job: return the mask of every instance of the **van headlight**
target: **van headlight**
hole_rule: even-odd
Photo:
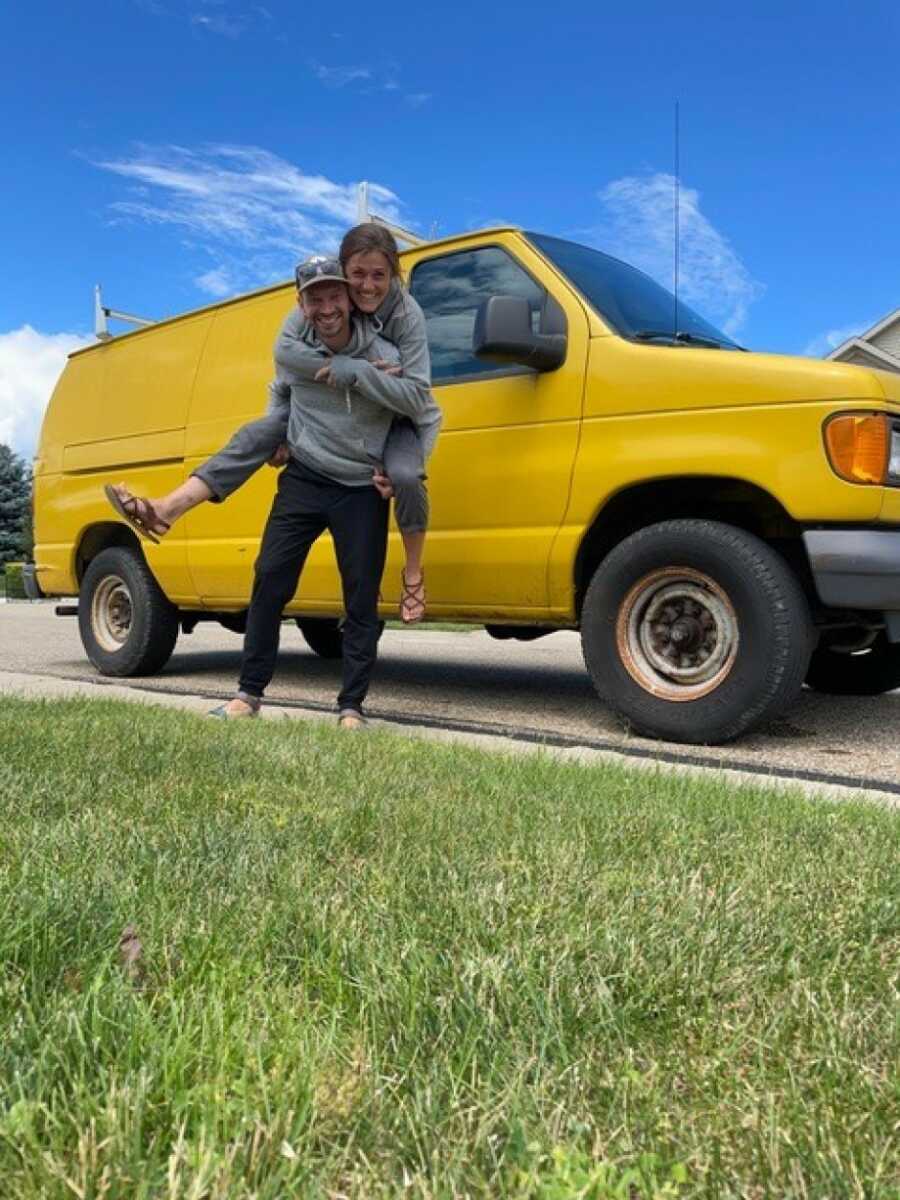
[[[836,414],[826,421],[823,432],[826,452],[830,465],[838,476],[853,483],[882,486],[888,484],[900,486],[900,421],[884,413],[853,412]]]
[[[888,477],[890,482],[900,484],[900,421],[894,419],[891,423],[888,468]]]

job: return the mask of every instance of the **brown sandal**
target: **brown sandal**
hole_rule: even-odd
[[[425,576],[423,571],[419,580],[413,584],[408,584],[405,575],[405,571],[401,571],[401,593],[399,613],[402,623],[406,625],[412,625],[422,621],[426,612]]]
[[[158,545],[161,539],[170,529],[170,525],[159,517],[152,503],[147,498],[131,495],[124,483],[117,485],[105,485],[104,492],[109,503],[123,520],[142,537]]]

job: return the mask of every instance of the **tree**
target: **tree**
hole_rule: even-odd
[[[0,567],[11,561],[21,560],[30,550],[31,471],[29,465],[6,445],[0,444]]]

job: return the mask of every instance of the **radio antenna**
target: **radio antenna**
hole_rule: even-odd
[[[680,236],[680,140],[679,103],[676,99],[674,109],[674,266],[673,270],[674,280],[674,325],[673,334],[677,336],[679,329],[678,296],[679,290]]]

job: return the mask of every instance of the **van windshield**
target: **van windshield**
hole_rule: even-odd
[[[525,236],[566,276],[604,320],[621,336],[650,344],[682,344],[697,347],[738,350],[742,348],[679,300],[676,320],[674,295],[642,272],[620,260],[580,244],[530,231]]]

